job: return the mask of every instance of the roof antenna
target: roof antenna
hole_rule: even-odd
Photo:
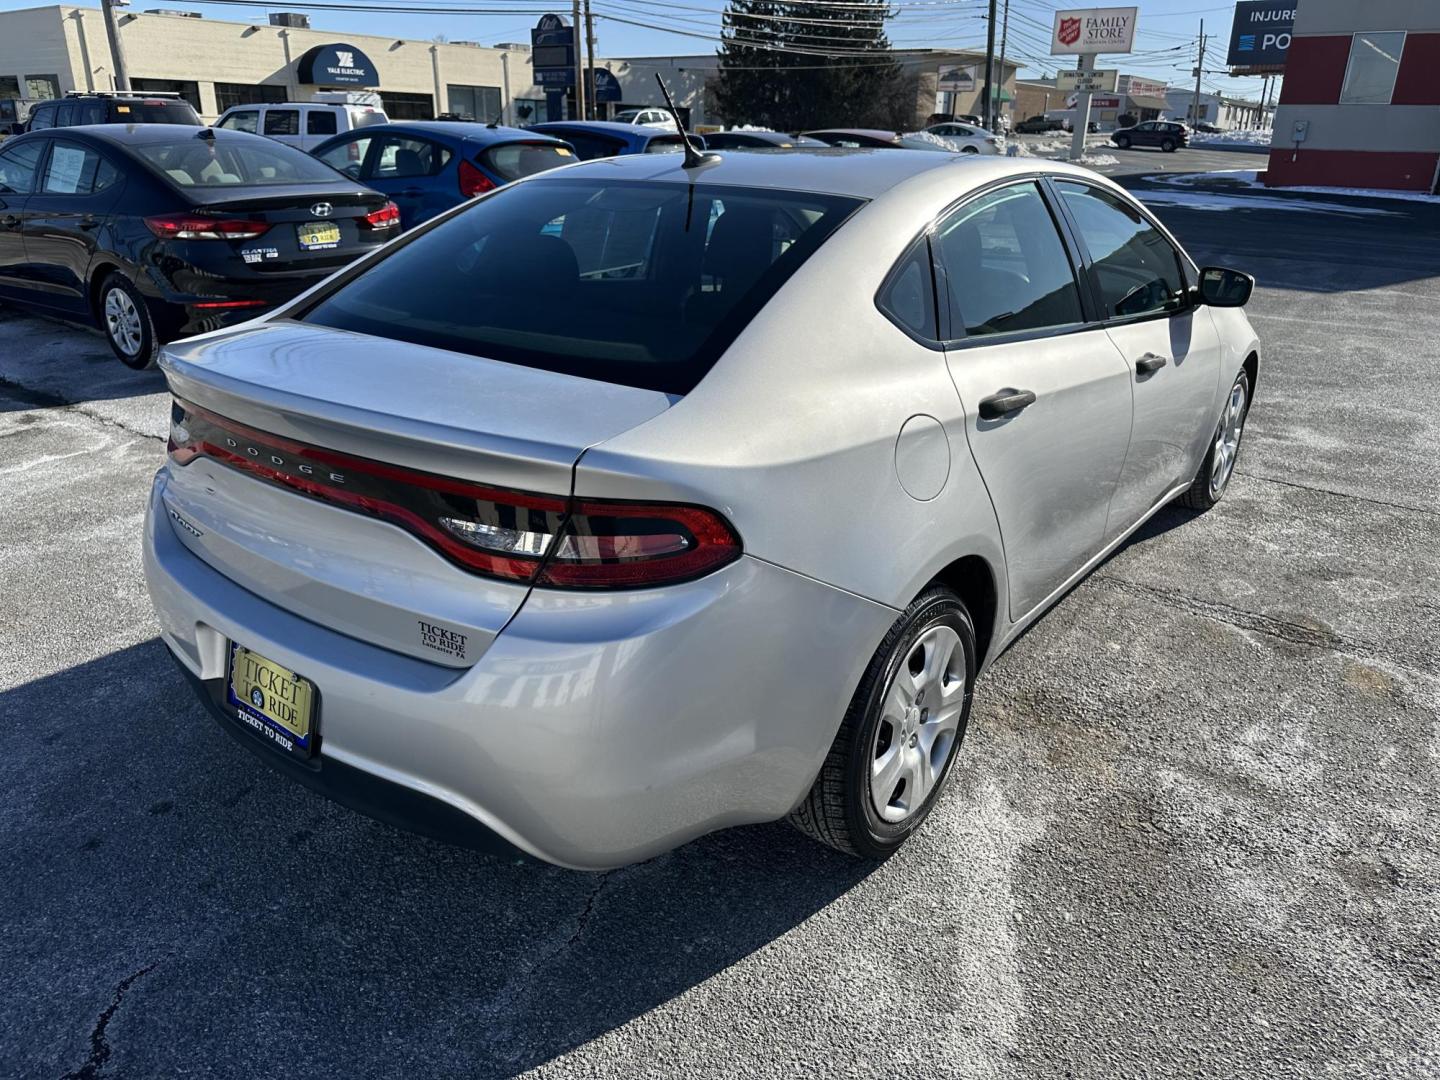
[[[686,169],[696,168],[721,160],[720,155],[712,153],[703,153],[691,142],[689,134],[684,128],[670,94],[660,73],[656,72],[655,76],[666,102],[667,107],[673,118],[681,137],[684,150],[684,161],[682,167]]]
[[[504,114],[503,106],[500,113],[499,113],[486,125],[487,129],[497,129]]]

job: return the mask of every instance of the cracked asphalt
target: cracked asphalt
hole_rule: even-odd
[[[1436,809],[1440,542],[1434,494],[1439,486],[1440,207],[1384,202],[1388,216],[1328,214],[1296,207],[1224,210],[1167,204],[1157,208],[1201,261],[1235,264],[1261,280],[1250,312],[1267,348],[1238,475],[1223,505],[1204,517],[1166,510],[1022,638],[981,683],[957,782],[921,834],[886,865],[861,864],[820,849],[779,823],[718,834],[641,865],[597,876],[494,860],[405,835],[334,806],[267,771],[200,712],[160,646],[141,579],[138,539],[145,491],[162,456],[167,404],[159,375],[124,371],[94,335],[0,308],[0,1075],[26,1078],[341,1077],[1418,1077],[1440,1075],[1440,812]]]

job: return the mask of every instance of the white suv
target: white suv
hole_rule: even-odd
[[[620,111],[614,118],[614,122],[625,124],[663,128],[669,130],[675,130],[676,126],[673,118],[669,112],[663,109],[655,108],[637,108]]]
[[[331,136],[365,126],[388,122],[388,117],[380,106],[354,103],[289,102],[283,103],[238,105],[226,110],[214,126],[264,135],[309,151]]]

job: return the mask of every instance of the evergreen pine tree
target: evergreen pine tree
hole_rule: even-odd
[[[864,0],[861,7],[769,0],[730,0],[722,16],[722,43],[718,51],[720,70],[714,89],[718,113],[730,125],[748,124],[789,132],[824,127],[882,127],[906,130],[916,123],[914,88],[893,59],[883,24],[891,12],[885,0]]]

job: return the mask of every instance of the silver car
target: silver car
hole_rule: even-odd
[[[824,150],[690,160],[646,155],[583,163],[517,182],[433,220],[262,319],[169,346],[161,362],[174,397],[168,462],[155,479],[145,530],[145,569],[165,641],[222,727],[273,767],[353,808],[423,833],[588,869],[631,863],[725,826],[785,818],[834,848],[871,858],[890,854],[925,820],[957,760],[977,676],[1024,629],[1157,510],[1176,499],[1203,511],[1226,492],[1257,375],[1259,343],[1241,309],[1254,283],[1234,270],[1197,268],[1163,227],[1116,185],[1083,169],[1031,159]]]

